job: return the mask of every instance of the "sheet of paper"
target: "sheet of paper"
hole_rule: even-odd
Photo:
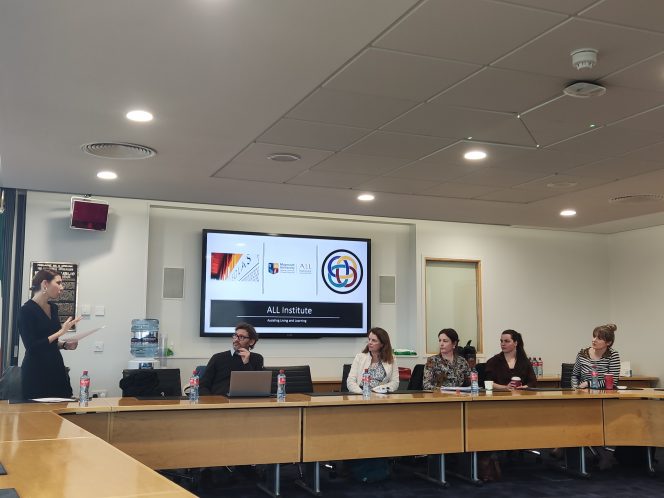
[[[72,335],[62,335],[63,342],[74,341],[79,341],[84,338],[96,332],[105,328],[105,325],[100,327],[83,332],[75,333]]]
[[[441,387],[441,390],[446,391],[454,391],[469,392],[471,391],[471,387],[470,386],[464,387],[457,387],[451,386],[449,387]]]
[[[48,403],[65,402],[69,402],[73,401],[73,398],[62,398],[53,397],[49,397],[45,398],[36,398],[32,401]]]

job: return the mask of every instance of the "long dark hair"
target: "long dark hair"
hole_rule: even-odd
[[[367,332],[367,336],[372,333],[377,336],[378,340],[382,343],[383,347],[382,347],[380,352],[381,362],[392,364],[394,360],[393,351],[390,340],[389,335],[385,329],[378,327],[374,327]],[[364,348],[363,353],[369,353],[368,345]]]
[[[517,358],[523,360],[527,362],[528,361],[528,357],[525,351],[524,342],[521,334],[516,331],[511,329],[507,329],[502,332],[501,335],[505,335],[506,334],[511,336],[512,340],[517,343],[516,354]]]

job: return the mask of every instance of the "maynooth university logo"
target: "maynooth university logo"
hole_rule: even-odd
[[[363,275],[363,268],[360,259],[354,254],[347,250],[335,250],[328,255],[323,262],[321,269],[322,278],[329,289],[336,293],[344,294],[352,292],[359,286],[362,281]]]

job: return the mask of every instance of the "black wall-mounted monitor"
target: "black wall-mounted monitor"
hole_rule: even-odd
[[[370,239],[365,239],[271,234],[210,230],[204,230],[201,296],[201,336],[231,336],[238,322],[249,322],[257,328],[261,337],[287,337],[364,336],[370,324]]]

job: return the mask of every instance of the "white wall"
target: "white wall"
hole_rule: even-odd
[[[630,360],[634,373],[656,376],[664,380],[664,366],[661,359],[664,346],[664,226],[655,227],[616,234],[610,237],[609,249],[611,274],[610,293],[611,320],[619,326],[616,335],[616,349],[620,352],[622,360]]]
[[[148,231],[148,206],[146,201],[119,199],[106,199],[111,203],[107,232],[95,232],[69,229],[70,195],[29,192],[27,199],[25,256],[23,302],[29,298],[30,261],[74,262],[79,264],[78,304],[104,305],[106,314],[102,317],[92,316],[81,321],[78,328],[83,331],[106,324],[105,329],[82,341],[76,351],[63,351],[65,364],[71,368],[71,378],[77,393],[78,378],[84,368],[91,372],[92,390],[107,389],[111,396],[121,394],[118,384],[122,370],[129,361],[130,319],[145,316]],[[104,341],[104,351],[100,353],[93,352],[94,341]],[[24,351],[21,343],[21,356]]]
[[[28,200],[25,280],[29,261],[68,261],[80,264],[79,304],[106,305],[105,318],[92,317],[82,328],[105,323],[107,328],[76,352],[65,354],[65,360],[75,373],[87,367],[93,374],[93,389],[107,389],[110,395],[119,395],[118,379],[129,358],[130,319],[147,316],[160,319],[162,333],[166,334],[176,353],[167,366],[181,368],[184,379],[188,370],[229,346],[229,339],[199,338],[201,234],[203,228],[372,238],[372,324],[385,327],[390,333],[395,347],[416,349],[421,356],[400,361],[408,367],[424,358],[423,267],[424,257],[481,259],[484,339],[488,356],[497,352],[499,331],[513,327],[524,334],[527,349],[532,355],[543,356],[546,372],[557,373],[561,361],[571,361],[578,350],[589,343],[592,327],[609,320],[609,265],[607,236],[477,225],[409,220],[366,218],[305,213],[112,199],[108,233],[77,231],[68,229],[69,195],[29,192]],[[339,378],[341,366],[363,347],[363,339],[328,338],[305,340],[262,339],[256,349],[266,357],[266,364],[311,364],[314,378]],[[162,267],[185,267],[185,298],[181,300],[161,300]],[[378,304],[378,275],[397,275],[397,305]],[[104,353],[92,353],[94,339],[105,341]]]

